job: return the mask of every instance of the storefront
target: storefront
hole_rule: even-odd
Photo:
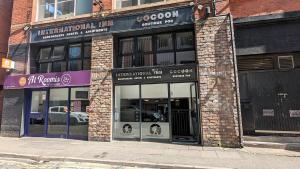
[[[13,76],[8,76],[4,84],[6,93],[8,94],[17,90],[21,90],[24,96],[23,113],[19,120],[23,125],[20,126],[21,129],[20,134],[25,136],[44,137],[57,137],[64,138],[87,139],[89,119],[86,108],[89,104],[90,71],[74,71],[72,72],[50,73]],[[6,104],[6,111],[9,111],[9,105]],[[12,98],[6,99],[6,103],[12,100]],[[10,112],[14,114],[19,112]]]

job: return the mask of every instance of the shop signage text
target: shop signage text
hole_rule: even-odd
[[[160,10],[156,10],[148,12],[139,13],[128,15],[121,15],[111,16],[104,18],[97,19],[92,19],[84,21],[78,21],[70,23],[40,28],[38,27],[33,27],[31,33],[31,43],[53,40],[68,39],[68,38],[81,37],[93,36],[106,33],[115,33],[155,28],[170,26],[190,24],[194,23],[193,22],[193,11],[191,6],[183,6],[185,7],[172,8]]]
[[[196,81],[197,79],[196,66],[194,65],[186,65],[182,66],[168,66],[164,67],[142,68],[121,69],[117,69],[113,70],[113,77],[114,83],[120,84],[125,83],[123,84],[139,83],[143,83],[164,82],[181,82]]]
[[[35,88],[54,87],[58,87],[79,86],[85,86],[90,85],[90,75],[91,77],[90,71],[76,71],[74,72],[53,73],[37,74],[24,75],[10,76],[6,77],[4,84],[4,89],[14,89],[31,88]]]

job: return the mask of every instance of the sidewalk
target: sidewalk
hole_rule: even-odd
[[[0,137],[0,157],[26,158],[41,161],[62,161],[85,162],[119,165],[160,168],[225,168],[253,169],[257,168],[262,169],[298,169],[300,165],[300,152],[275,149],[271,149],[253,148],[247,147],[243,149],[230,149],[206,147],[187,145],[178,145],[174,144],[126,141],[114,141],[109,143],[81,141],[76,140],[37,138],[12,138]]]

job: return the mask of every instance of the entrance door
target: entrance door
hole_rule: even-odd
[[[44,136],[45,134],[45,125],[47,110],[47,91],[32,91],[31,104],[31,106],[29,114],[29,119],[28,132],[30,136]]]
[[[195,84],[196,83],[176,83],[174,84],[170,84],[171,106],[172,128],[173,141],[183,141],[192,142],[197,141],[198,125],[197,105],[196,93]]]

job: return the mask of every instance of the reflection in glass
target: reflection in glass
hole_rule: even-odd
[[[54,59],[63,59],[64,57],[65,50],[65,46],[55,46],[53,49],[53,54],[51,58]]]
[[[46,47],[48,48],[41,48],[40,51],[40,60],[45,60],[49,59],[49,58],[51,54],[51,47]]]
[[[116,86],[115,89],[115,103],[114,124],[114,138],[140,138],[140,116],[139,95],[139,86],[137,85],[132,85],[130,86]]]
[[[51,72],[62,72],[66,71],[66,62],[64,61],[60,61],[62,62],[53,62],[53,67]]]
[[[83,88],[72,88],[71,91],[71,104],[70,109],[69,134],[71,137],[74,136],[80,136],[87,137],[88,135],[88,127],[89,117],[87,112],[86,107],[89,106],[89,88],[85,88],[81,87]]]
[[[57,0],[57,12],[56,12],[58,17],[68,15],[74,15],[74,0]]]
[[[174,54],[173,52],[171,53],[157,53],[156,57],[156,61],[157,65],[170,65],[174,64]]]
[[[82,69],[82,60],[70,60],[69,63],[69,70],[72,71],[78,71]]]
[[[146,4],[158,2],[162,2],[165,0],[140,0],[140,4]]]
[[[68,104],[68,88],[61,88],[59,89],[50,89],[49,107],[48,112],[48,134],[53,135],[58,135],[61,137],[65,136],[67,128],[67,124]]]
[[[39,73],[47,73],[51,72],[51,63],[41,63],[39,69]]]
[[[193,32],[180,32],[182,33],[177,33],[176,36],[177,45],[177,49],[189,49],[194,48],[194,37]]]
[[[93,2],[93,0],[76,0],[76,15],[78,15],[90,13],[92,12]]]
[[[158,35],[157,38],[157,51],[172,50],[173,50],[172,34],[161,34],[163,35]]]
[[[81,58],[81,44],[77,44],[75,45],[70,45],[69,52],[69,59],[76,59]]]
[[[196,61],[195,55],[195,51],[184,51],[182,52],[177,52],[176,55],[176,64],[184,64],[195,63]]]
[[[29,135],[34,136],[34,135],[41,136],[44,134],[45,115],[46,115],[45,109],[46,103],[46,91],[33,91],[32,93],[31,108],[29,120]]]
[[[55,9],[55,0],[39,0],[39,10],[38,8],[39,14],[38,13],[39,20],[47,19],[48,18],[52,18],[54,17]]]

